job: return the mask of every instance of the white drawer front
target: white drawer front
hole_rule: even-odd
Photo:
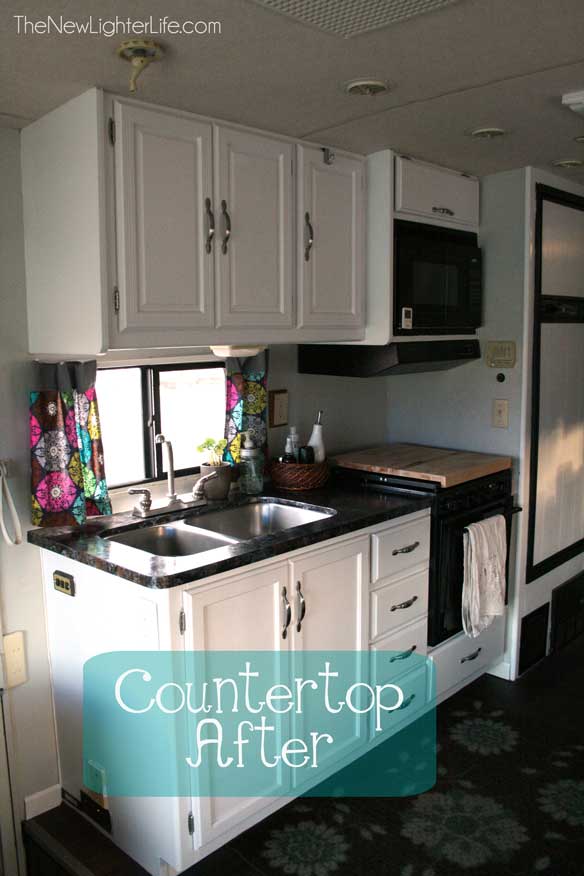
[[[405,624],[427,615],[428,603],[428,571],[427,568],[371,592],[371,640],[385,635]]]
[[[403,701],[401,706],[390,713],[383,713],[381,722],[382,730],[377,732],[375,726],[375,715],[371,714],[370,725],[370,735],[373,740],[383,736],[388,736],[402,729],[404,725],[415,719],[427,704],[429,700],[429,672],[427,667],[418,665],[417,668],[400,677],[396,682],[403,692]],[[385,682],[377,681],[376,683],[382,684]]]
[[[404,524],[391,527],[384,531],[372,535],[372,582],[398,575],[408,569],[423,565],[428,565],[429,561],[430,541],[430,516]]]
[[[384,651],[391,651],[396,653],[389,656],[387,662],[377,662],[377,668],[386,665],[386,672],[378,672],[379,677],[375,682],[382,684],[390,681],[398,675],[410,671],[412,663],[407,661],[412,654],[423,655],[427,654],[427,622],[425,618],[402,629],[395,634],[384,637],[370,646],[370,650],[375,652]]]
[[[427,217],[429,221],[445,221],[470,226],[477,226],[479,221],[479,185],[477,180],[455,172],[412,160],[396,157],[396,170],[395,205],[397,211]]]
[[[474,676],[477,672],[489,666],[498,657],[504,652],[504,618],[499,618],[476,639],[472,639],[462,634],[437,647],[431,654],[436,668],[436,692],[438,696],[451,688],[463,682],[465,678]]]

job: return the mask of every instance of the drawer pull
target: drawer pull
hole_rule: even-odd
[[[437,206],[432,206],[432,212],[443,215],[451,216],[455,215],[454,211],[449,208],[445,207]]]
[[[406,609],[410,607],[417,601],[418,597],[416,594],[406,601],[402,603],[391,606],[390,611],[392,612],[396,610],[401,610]]]
[[[416,650],[417,646],[414,644],[411,648],[405,651],[390,658],[390,663],[396,662],[396,661],[408,659]]]
[[[282,627],[282,638],[287,639],[287,632],[291,622],[292,614],[290,603],[287,597],[287,592],[286,587],[283,587],[281,592],[282,600],[282,610],[283,614]]]
[[[482,651],[482,647],[478,647],[475,651],[468,655],[462,658],[461,657],[460,663],[463,664],[466,662],[472,661],[476,659]]]
[[[400,554],[407,554],[413,552],[420,544],[419,540],[409,545],[399,548],[393,550],[392,553],[393,556],[396,556]]]
[[[403,700],[402,704],[399,706],[397,710],[402,710],[408,707],[414,701],[415,697],[415,693],[412,693],[410,696]]]
[[[297,624],[296,628],[298,633],[302,632],[301,631],[301,626],[305,616],[306,612],[306,603],[303,595],[301,589],[301,582],[297,581],[296,585],[297,595]]]

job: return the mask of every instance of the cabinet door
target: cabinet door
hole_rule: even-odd
[[[292,287],[292,172],[293,148],[291,144],[223,127],[215,127],[215,174],[217,237],[215,245],[217,327],[265,327],[284,328],[293,326]]]
[[[156,330],[162,332],[161,342],[172,343],[172,330],[194,329],[213,326],[212,290],[213,258],[206,246],[209,228],[206,199],[212,202],[212,125],[116,101],[115,108],[116,130],[115,158],[119,303],[118,330],[120,334],[139,338],[140,332]]]
[[[336,689],[342,693],[356,681],[366,677],[368,642],[368,594],[369,538],[365,536],[331,549],[322,548],[291,563],[293,605],[291,646],[294,651],[294,677],[313,678],[314,662],[308,664],[304,651],[324,651],[331,654],[331,671],[334,671],[334,651],[349,651],[351,655],[343,666],[349,678],[339,678],[337,688],[331,687],[331,702]],[[366,736],[366,720],[346,709],[335,721],[335,746],[320,749],[319,764],[333,772],[343,760],[364,744]],[[319,724],[307,698],[302,715],[293,714],[293,736],[307,738],[311,725]]]
[[[450,225],[479,226],[479,185],[478,180],[453,171],[398,156],[396,160],[395,195],[395,205],[396,211],[419,216],[437,224],[445,223]]]
[[[364,322],[363,308],[365,277],[363,246],[364,238],[364,165],[360,160],[337,156],[332,164],[325,164],[322,149],[298,146],[297,272],[298,276],[298,326],[328,328],[360,328]]]
[[[239,574],[213,587],[194,587],[183,594],[186,619],[185,647],[190,651],[274,651],[274,660],[278,661],[278,652],[287,650],[288,640],[282,638],[283,604],[282,590],[288,587],[288,565],[284,563],[264,571]],[[284,788],[282,773],[276,766],[262,797],[222,797],[213,795],[208,797],[193,797],[193,811],[197,821],[194,838],[197,847],[206,845],[235,826],[258,820],[257,816],[273,802],[268,794],[282,795]],[[287,715],[283,715],[279,721],[275,721],[274,752],[289,736]],[[267,756],[272,758],[273,752],[266,747]]]

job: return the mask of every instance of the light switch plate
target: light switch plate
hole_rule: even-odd
[[[493,399],[492,418],[492,426],[496,428],[509,428],[509,403],[507,399]]]
[[[284,389],[280,390],[273,390],[269,392],[269,423],[270,427],[276,427],[283,426],[288,424],[288,391]]]
[[[4,685],[7,689],[12,688],[24,683],[28,680],[26,661],[26,657],[24,635],[24,631],[17,631],[3,636],[4,681]]]

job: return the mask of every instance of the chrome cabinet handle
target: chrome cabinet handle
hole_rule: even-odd
[[[413,552],[421,543],[417,540],[416,542],[398,549],[394,549],[392,552],[392,557],[400,554],[405,554]]]
[[[396,661],[408,659],[416,650],[418,646],[414,645],[411,648],[405,651],[390,658],[390,663],[396,662]]]
[[[310,216],[309,212],[305,212],[305,242],[304,255],[305,261],[309,261],[310,257],[311,250],[313,246],[314,240],[314,232],[313,227],[310,220]]]
[[[301,624],[305,617],[306,613],[306,603],[303,595],[301,589],[301,582],[297,581],[296,585],[297,597],[297,624],[296,626],[297,632],[301,632]]]
[[[287,639],[287,632],[291,622],[292,613],[290,603],[287,598],[287,592],[286,587],[283,587],[281,592],[282,600],[283,619],[282,624],[282,638]]]
[[[205,209],[208,223],[205,247],[207,253],[211,253],[213,240],[215,233],[215,221],[213,212],[211,208],[211,200],[206,197],[205,204]]]
[[[401,710],[407,708],[414,701],[416,694],[412,693],[410,696],[403,700],[402,704],[399,706],[397,710]]]
[[[227,209],[227,204],[225,200],[221,200],[221,207],[222,213],[224,220],[225,228],[224,235],[222,243],[222,253],[227,254],[228,249],[228,245],[230,238],[232,229],[230,216]]]
[[[462,658],[461,657],[460,663],[463,664],[466,662],[472,661],[476,659],[482,651],[482,647],[478,647],[475,651],[468,655]]]
[[[401,610],[406,609],[412,606],[419,597],[415,595],[403,603],[401,603],[391,606],[390,611],[392,612],[396,610]]]
[[[446,207],[436,206],[432,206],[432,212],[437,213],[443,215],[454,216],[455,212],[451,209]]]

